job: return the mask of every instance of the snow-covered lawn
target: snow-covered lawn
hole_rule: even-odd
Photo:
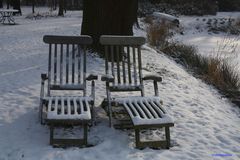
[[[168,150],[154,150],[149,148],[142,150],[135,149],[134,139],[132,131],[125,131],[112,129],[108,127],[108,120],[101,108],[97,106],[98,118],[98,124],[90,129],[89,136],[90,143],[95,145],[94,147],[84,148],[52,148],[49,144],[49,130],[47,126],[42,126],[38,121],[38,110],[40,87],[40,73],[47,71],[48,47],[42,41],[42,37],[47,34],[74,35],[79,35],[81,26],[82,12],[74,11],[76,12],[68,12],[66,16],[62,18],[43,18],[39,20],[31,20],[20,17],[16,18],[16,22],[20,25],[9,26],[0,24],[0,160],[36,160],[40,159],[45,160],[64,160],[75,159],[88,160],[101,159],[108,160],[112,159],[161,160],[176,160],[180,159],[184,160],[195,159],[230,159],[235,160],[240,159],[240,110],[226,99],[222,98],[220,94],[213,88],[207,85],[200,80],[193,77],[189,74],[180,66],[170,59],[146,46],[143,47],[143,62],[146,69],[144,72],[150,72],[158,74],[163,77],[163,82],[159,85],[160,91],[160,95],[169,114],[175,119],[175,127],[171,128],[172,147]],[[93,53],[87,57],[91,63],[88,64],[88,70],[92,73],[96,73],[100,75],[104,73],[104,61]],[[98,80],[96,91],[96,105],[99,106],[102,100],[105,96],[105,91],[104,84]],[[152,84],[150,82],[146,84],[146,92],[148,95],[153,94]],[[24,8],[23,13],[30,12],[30,8]],[[157,130],[152,137],[157,137],[159,133]],[[227,157],[220,157],[227,154]],[[137,34],[141,32],[136,31]]]
[[[192,45],[197,47],[198,51],[198,53],[204,56],[225,56],[229,58],[230,58],[230,62],[240,71],[240,37],[237,35],[232,35],[228,33],[226,33],[220,32],[216,34],[211,32],[208,32],[207,23],[209,21],[213,24],[215,20],[218,20],[216,26],[222,25],[221,24],[221,20],[225,18],[225,23],[228,23],[228,19],[235,19],[235,21],[240,21],[240,12],[221,12],[214,16],[182,16],[180,17],[181,25],[183,26],[184,30],[184,35],[176,35],[174,38],[177,40],[186,44]],[[235,50],[233,55],[231,51]]]

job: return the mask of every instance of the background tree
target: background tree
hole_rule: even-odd
[[[22,15],[21,9],[20,5],[21,7],[20,2],[20,0],[11,0],[13,8],[14,9],[18,10],[18,13],[16,13]]]
[[[58,16],[64,16],[64,7],[65,9],[64,4],[65,6],[64,0],[59,0],[59,7]]]
[[[4,1],[0,0],[0,8],[3,8],[3,2]]]
[[[84,0],[83,3],[83,19],[81,33],[82,35],[86,34],[92,36],[94,41],[93,45],[94,49],[99,49],[99,37],[102,35],[133,35],[133,31],[132,28],[135,22],[137,22],[137,18],[138,0]]]
[[[32,13],[35,13],[35,0],[32,0]]]

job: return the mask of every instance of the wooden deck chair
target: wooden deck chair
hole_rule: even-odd
[[[93,75],[86,76],[86,72],[87,70],[86,65],[87,61],[86,56],[86,47],[92,43],[92,38],[88,36],[47,36],[49,35],[43,37],[43,41],[49,45],[48,74],[41,74],[42,81],[41,84],[40,103],[39,112],[39,116],[42,124],[46,122],[50,127],[50,144],[55,146],[59,145],[64,146],[68,145],[75,146],[87,145],[87,139],[88,125],[93,121],[94,117],[94,101],[95,95],[94,82],[97,78],[97,76]],[[54,138],[54,127],[59,126],[72,125],[83,125],[83,138],[79,139],[58,139]],[[92,85],[91,95],[87,97],[86,89],[87,81],[92,81],[91,85]],[[44,90],[45,86],[45,81],[47,81],[47,94]],[[61,96],[55,94],[61,90]],[[65,95],[65,92],[72,93],[74,93],[70,95]],[[77,94],[76,91],[80,91]]]
[[[145,43],[145,38],[141,37],[125,36],[107,36],[103,35],[100,39],[100,43],[104,45],[105,51],[105,71],[106,75],[102,76],[101,80],[106,82],[106,86],[107,98],[104,104],[108,105],[107,106],[107,112],[109,116],[109,125],[112,126],[112,117],[114,112],[115,112],[113,108],[117,106],[121,106],[130,118],[132,124],[135,131],[135,135],[136,145],[137,148],[152,147],[157,147],[170,148],[170,132],[169,127],[174,126],[173,120],[171,118],[163,107],[159,98],[158,87],[157,82],[161,82],[162,78],[155,75],[151,75],[143,77],[142,74],[142,68],[141,51],[140,47]],[[140,141],[140,130],[154,128],[161,128],[165,126],[165,134],[166,140],[162,141]],[[153,80],[155,96],[149,97],[144,97],[144,88],[143,81],[146,80]],[[112,97],[113,92],[131,92],[134,91],[139,91],[142,95],[138,97],[133,96],[123,97]]]

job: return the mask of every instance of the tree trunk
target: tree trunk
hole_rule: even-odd
[[[14,9],[18,10],[17,14],[22,15],[21,9],[20,5],[21,7],[20,3],[20,0],[12,0],[12,4],[13,8]],[[15,16],[15,13],[14,14]]]
[[[0,0],[0,8],[3,8],[3,4],[2,0]]]
[[[10,0],[7,0],[7,9],[9,9],[10,4]]]
[[[59,0],[59,7],[58,16],[64,16],[64,11],[63,13],[64,9],[64,0]]]
[[[32,0],[32,13],[35,13],[35,0]]]
[[[137,18],[138,0],[84,0],[83,3],[83,20],[82,24],[81,33],[83,35],[88,35],[92,36],[94,41],[93,48],[95,49],[99,49],[99,37],[102,35],[133,35],[133,31],[132,28],[134,23],[137,22]]]

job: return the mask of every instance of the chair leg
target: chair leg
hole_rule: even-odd
[[[166,141],[166,148],[169,149],[170,147],[170,131],[169,127],[165,127],[165,131]]]
[[[135,138],[136,148],[140,148],[140,130],[139,129],[135,129]]]
[[[54,132],[54,125],[52,124],[50,124],[50,145],[53,145],[53,141],[54,139],[53,140]]]
[[[84,124],[83,128],[84,136],[83,134],[84,145],[87,145],[89,143],[87,142],[88,136],[88,124]]]

